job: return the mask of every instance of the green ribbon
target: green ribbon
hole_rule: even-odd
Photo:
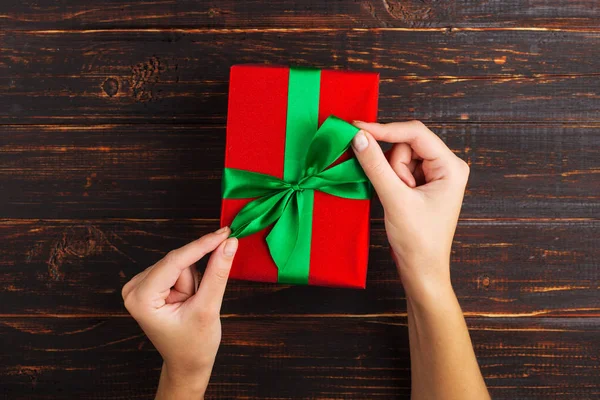
[[[310,266],[310,253],[314,196],[316,190],[347,199],[368,199],[371,195],[371,185],[355,157],[329,168],[348,148],[359,129],[334,116],[328,117],[318,129],[318,105],[320,85],[320,70],[292,69],[289,76],[285,155],[284,160],[284,178],[239,169],[225,168],[223,176],[223,197],[231,199],[255,198],[238,213],[231,224],[232,236],[240,238],[256,233],[274,224],[266,240],[271,255],[278,269],[278,283],[307,284]]]

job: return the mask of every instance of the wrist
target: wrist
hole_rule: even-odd
[[[172,400],[203,399],[210,377],[211,371],[179,371],[174,368],[169,368],[167,364],[163,363],[160,377],[159,386],[157,391],[156,400],[162,400],[167,399]]]
[[[455,293],[449,280],[441,282],[437,281],[421,281],[417,284],[409,285],[405,285],[405,290],[407,302],[411,304],[414,309],[427,310],[442,310],[448,305],[454,304],[457,300]]]
[[[455,297],[451,282],[449,271],[449,266],[447,263],[443,265],[415,268],[399,268],[400,277],[408,300],[412,301],[414,305],[422,304],[425,306],[446,301]]]

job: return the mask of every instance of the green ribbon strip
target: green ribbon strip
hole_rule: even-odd
[[[314,195],[315,190],[348,199],[368,199],[371,195],[371,186],[358,161],[354,157],[329,168],[348,148],[359,129],[334,116],[329,116],[318,129],[318,105],[320,82],[320,70],[290,69],[288,93],[288,114],[286,130],[286,143],[284,161],[284,178],[280,179],[273,176],[239,169],[225,168],[223,176],[223,198],[242,199],[255,198],[238,213],[231,224],[232,236],[240,238],[256,233],[274,224],[266,240],[271,255],[278,268],[278,283],[307,284],[310,265],[310,252]]]

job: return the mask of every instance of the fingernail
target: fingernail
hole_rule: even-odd
[[[352,123],[353,125],[358,124],[362,124],[365,122],[358,120],[353,120]]]
[[[238,245],[238,239],[236,238],[228,238],[226,242],[223,251],[226,256],[231,257],[234,255],[237,249]]]
[[[215,231],[214,233],[219,234],[226,232],[229,228],[230,227],[227,226],[223,227]]]
[[[364,150],[368,147],[368,140],[363,130],[360,130],[355,136],[352,141],[352,145],[356,151],[360,152]]]

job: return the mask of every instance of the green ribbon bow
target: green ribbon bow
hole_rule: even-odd
[[[256,233],[274,224],[266,240],[271,255],[278,268],[278,283],[307,284],[310,264],[310,247],[312,231],[312,216],[315,190],[348,199],[368,199],[371,195],[371,185],[355,157],[329,168],[348,148],[359,129],[334,116],[328,117],[318,130],[318,103],[320,83],[320,70],[290,69],[288,93],[288,108],[283,179],[268,175],[239,169],[225,168],[223,176],[223,197],[233,199],[257,198],[245,206],[236,216],[231,224],[232,236],[240,238]]]

